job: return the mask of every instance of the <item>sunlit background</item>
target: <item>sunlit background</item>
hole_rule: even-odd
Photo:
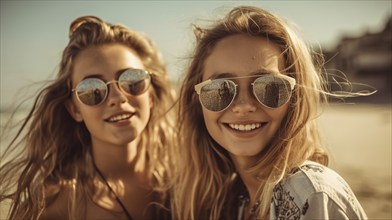
[[[193,46],[194,40],[191,29],[191,24],[217,18],[234,6],[241,5],[249,5],[260,6],[277,14],[297,25],[304,38],[316,48],[321,47],[329,61],[327,68],[343,70],[350,79],[373,86],[380,91],[374,98],[349,100],[352,104],[335,103],[326,108],[319,120],[325,137],[326,145],[332,156],[331,164],[351,185],[371,219],[392,219],[391,204],[392,196],[391,185],[391,90],[392,30],[390,24],[392,2],[388,1],[55,1],[1,1],[0,26],[1,91],[0,104],[2,125],[9,116],[9,112],[25,97],[37,89],[37,83],[55,77],[62,51],[68,40],[68,29],[71,22],[76,18],[83,15],[94,15],[112,23],[120,23],[146,34],[153,40],[161,51],[166,62],[173,83],[177,83],[180,76],[186,66],[187,58]]]

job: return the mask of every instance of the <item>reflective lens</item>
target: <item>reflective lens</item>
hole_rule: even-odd
[[[95,78],[89,78],[84,80],[79,83],[75,90],[78,97],[81,102],[87,105],[97,105],[103,102],[107,95],[107,86],[102,80]]]
[[[255,98],[263,105],[270,108],[276,108],[280,107],[288,102],[295,84],[295,79],[285,75],[280,75],[278,76],[270,74],[265,74],[265,75],[237,77],[209,80],[203,82],[195,86],[195,90],[199,95],[200,102],[208,110],[217,112],[222,111],[229,107],[233,101],[236,95],[236,89],[237,85],[230,79],[237,79],[255,77],[259,77],[251,84]]]
[[[254,81],[253,86],[253,92],[258,101],[265,106],[271,108],[277,108],[287,103],[291,96],[291,87],[289,81],[282,78],[277,77],[270,75],[266,76],[260,77]]]
[[[134,69],[130,69],[121,74],[118,81],[119,82],[119,86],[126,92],[134,96],[139,95],[143,93],[149,88],[151,80],[150,81],[150,76],[147,71],[142,70]]]
[[[234,99],[236,92],[236,86],[233,81],[221,79],[216,79],[218,80],[213,80],[208,84],[202,87],[201,90],[199,98],[201,102],[208,110],[213,111],[221,111],[228,107]]]
[[[134,96],[140,95],[147,91],[151,83],[151,76],[147,71],[138,69],[128,69],[122,73],[117,81],[111,81],[106,83],[100,79],[96,78],[88,78],[83,80],[78,84],[76,88],[71,91],[75,92],[79,100],[84,104],[92,106],[101,104],[106,99],[108,92],[108,84],[114,83],[118,83],[118,84],[122,91]]]

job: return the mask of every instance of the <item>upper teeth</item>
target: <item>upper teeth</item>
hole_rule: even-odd
[[[109,118],[108,122],[109,120],[109,122],[113,122],[126,119],[132,116],[130,115],[132,114],[122,114],[120,115],[119,115]]]
[[[233,129],[243,131],[248,131],[253,130],[260,127],[261,125],[261,123],[254,123],[250,124],[229,124],[229,126]]]

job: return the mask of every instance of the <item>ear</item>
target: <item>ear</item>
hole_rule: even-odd
[[[80,112],[78,108],[78,106],[76,106],[72,99],[68,99],[65,103],[65,106],[70,115],[74,118],[74,120],[78,122],[82,122],[83,120],[82,114]]]

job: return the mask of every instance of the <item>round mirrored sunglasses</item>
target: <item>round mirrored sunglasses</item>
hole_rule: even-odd
[[[106,82],[98,78],[87,78],[78,83],[77,87],[71,90],[75,92],[77,99],[82,103],[90,106],[94,106],[99,105],[104,102],[108,95],[109,90],[108,85],[112,83],[117,83],[120,89],[124,92],[130,95],[137,96],[142,94],[147,91],[151,83],[151,73],[145,70],[137,69],[128,69],[123,72],[119,76],[118,80],[114,80]]]

